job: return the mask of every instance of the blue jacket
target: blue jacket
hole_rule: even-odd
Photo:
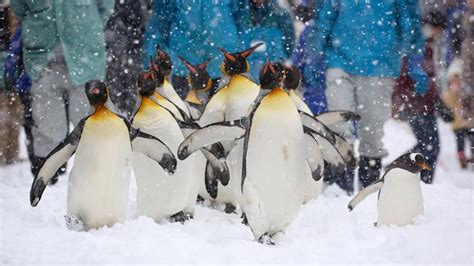
[[[423,55],[424,41],[418,33],[422,31],[417,0],[388,0],[384,1],[368,0],[320,0],[322,6],[318,13],[317,25],[318,31],[316,39],[316,49],[326,55],[329,68],[341,68],[348,73],[354,75],[377,77],[398,77],[400,73],[402,54],[410,54]]]
[[[315,28],[314,21],[311,21],[305,28],[300,35],[299,42],[292,56],[292,63],[300,69],[302,76],[302,86],[304,93],[304,99],[314,114],[319,114],[327,111],[327,102],[325,94],[326,86],[326,81],[325,77],[326,71],[325,59],[316,51],[314,47],[317,29]]]
[[[290,58],[294,48],[295,38],[295,33],[293,23],[293,18],[289,12],[278,5],[277,1],[273,0],[269,0],[266,4],[258,8],[249,3],[249,17],[242,22],[246,29],[241,36],[244,46],[249,47],[257,43],[262,42],[266,44],[255,51],[248,59],[250,66],[250,73],[254,79],[258,81],[259,73],[267,58],[272,61],[284,61]]]
[[[4,78],[6,86],[10,89],[14,87],[17,92],[23,93],[29,90],[32,82],[25,70],[23,62],[22,47],[22,28],[23,27],[19,26],[16,31],[11,41],[6,58],[3,69],[4,69]]]
[[[231,52],[239,51],[244,47],[239,38],[239,32],[243,31],[243,19],[248,18],[248,9],[243,1],[221,0],[217,1],[213,0],[158,0],[153,2],[153,13],[148,22],[146,30],[144,49],[146,55],[154,55],[156,50],[156,44],[160,44],[164,50],[170,54],[174,64],[173,74],[187,77],[188,71],[179,59],[178,55],[182,56],[194,64],[202,63],[209,58],[213,59],[209,63],[208,70],[212,78],[220,77],[220,66],[224,58],[218,48],[222,47]],[[147,65],[149,60],[145,55],[145,64]]]

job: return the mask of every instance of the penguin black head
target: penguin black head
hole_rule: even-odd
[[[194,65],[192,64],[184,58],[180,56],[178,56],[183,62],[187,68],[190,72],[189,76],[189,80],[191,85],[191,89],[198,90],[207,90],[211,88],[212,83],[211,78],[207,70],[208,62],[209,64],[210,59],[198,65]]]
[[[154,93],[156,88],[158,85],[158,83],[156,75],[158,75],[153,71],[144,71],[138,76],[137,81],[137,86],[138,94],[142,96],[150,96]]]
[[[431,168],[428,164],[426,158],[426,157],[419,153],[408,153],[403,155],[398,158],[387,167],[386,171],[390,170],[388,169],[399,168],[404,169],[408,171],[416,174],[420,172],[422,170],[431,170]]]
[[[85,92],[89,101],[89,103],[93,106],[103,104],[107,101],[108,97],[108,92],[106,84],[101,80],[89,80],[85,85]]]
[[[285,76],[284,65],[278,62],[276,63],[270,63],[272,62],[268,61],[267,62],[262,68],[259,75],[260,84],[262,89],[266,89],[270,90],[281,86],[281,82],[282,82]]]
[[[170,56],[158,45],[157,46],[156,53],[153,61],[154,61],[159,68],[161,72],[164,76],[169,76],[171,73],[173,66],[173,64]]]
[[[229,76],[248,72],[251,69],[246,59],[260,46],[264,43],[259,43],[244,51],[235,53],[231,53],[222,48],[218,49],[223,53],[225,58],[224,63],[222,69],[225,74]]]
[[[293,90],[297,89],[300,85],[302,78],[301,72],[300,71],[297,67],[293,66],[285,66],[285,71],[284,88],[288,90]]]

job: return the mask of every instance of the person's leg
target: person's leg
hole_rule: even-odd
[[[68,114],[66,108],[66,102],[68,95],[65,88],[68,74],[64,60],[60,60],[51,61],[40,79],[32,82],[31,93],[31,107],[33,124],[31,132],[33,145],[33,157],[31,161],[33,175],[36,175],[45,158],[67,135],[69,131],[69,127]],[[61,167],[50,182],[54,184],[57,180],[57,176],[65,172],[65,167]]]
[[[9,120],[9,135],[6,137],[9,142],[7,153],[7,158],[9,159],[6,164],[11,164],[16,163],[19,159],[19,144],[20,126],[22,122],[22,110],[19,96],[16,94],[10,97],[9,110],[10,119]]]
[[[327,89],[326,93],[329,110],[342,110],[355,111],[356,104],[355,95],[355,87],[351,76],[346,73],[341,69],[328,69],[327,74]],[[354,191],[354,170],[352,167],[348,167],[346,176],[337,176],[334,174],[327,171],[329,182],[335,181],[339,186],[350,194]],[[348,123],[340,123],[330,127],[332,129],[346,138],[349,143],[354,143],[354,128],[352,124]]]
[[[470,163],[474,163],[474,129],[469,129],[468,133],[469,139],[470,155]]]
[[[426,156],[428,164],[432,167],[432,170],[423,170],[421,173],[421,180],[424,182],[429,184],[432,183],[436,166],[437,160],[440,150],[440,146],[438,128],[436,117],[432,115],[428,115],[424,116],[420,115],[417,115],[410,118],[409,122],[417,139],[417,145],[410,151],[420,153]]]
[[[387,156],[387,151],[383,148],[382,138],[384,134],[383,129],[384,123],[389,119],[391,110],[391,98],[395,81],[390,78],[384,78],[364,77],[358,76],[353,78],[356,84],[357,107],[356,112],[360,115],[359,128],[360,145],[359,146],[360,159],[359,164],[359,187],[364,188],[380,177],[381,163],[382,157]]]
[[[465,152],[465,147],[466,131],[462,129],[460,130],[454,130],[456,141],[457,151],[457,155],[461,168],[463,168],[463,169],[467,167],[467,158]]]
[[[69,99],[68,103],[70,124],[71,122],[74,127],[79,123],[79,121],[83,118],[88,114],[89,109],[89,105],[87,97],[85,91],[84,85],[79,85],[75,86],[71,84],[68,90]]]

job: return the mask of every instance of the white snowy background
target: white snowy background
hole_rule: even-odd
[[[425,212],[418,224],[405,227],[373,227],[376,217],[376,193],[370,196],[350,214],[346,208],[350,198],[337,192],[333,186],[327,189],[323,195],[303,206],[299,216],[286,232],[277,239],[277,246],[264,246],[254,241],[250,229],[240,223],[240,216],[235,214],[229,215],[217,210],[198,205],[194,219],[183,225],[165,222],[158,224],[146,217],[135,217],[135,184],[131,188],[129,221],[112,227],[86,232],[75,232],[67,230],[63,217],[66,211],[67,176],[63,176],[57,185],[47,188],[38,207],[32,208],[29,203],[29,191],[32,179],[27,162],[0,169],[0,264],[19,263],[310,263],[314,264],[333,263],[354,263],[465,264],[472,265],[474,260],[473,239],[473,189],[474,171],[460,171],[456,156],[454,137],[448,125],[441,122],[440,129],[442,149],[433,186],[422,184]],[[390,120],[385,126],[385,143],[391,155],[383,161],[385,165],[403,153],[416,142],[408,124]]]

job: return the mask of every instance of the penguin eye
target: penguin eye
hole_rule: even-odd
[[[424,162],[425,160],[424,156],[420,155],[422,154],[417,154],[415,157],[415,161],[418,162]]]

